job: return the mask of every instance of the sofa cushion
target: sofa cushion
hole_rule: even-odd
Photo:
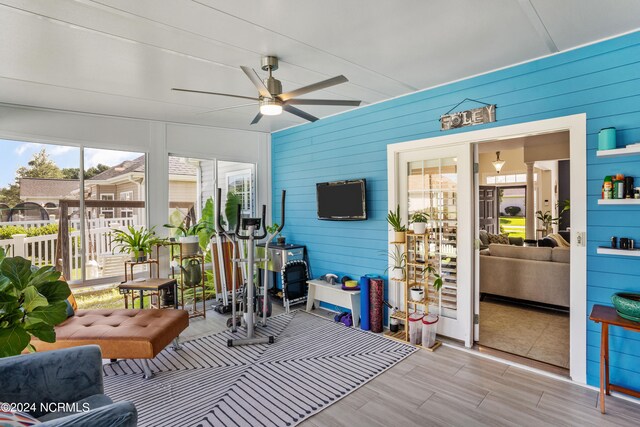
[[[568,263],[570,263],[570,248],[556,247],[552,249],[552,254],[551,258],[553,262]]]
[[[489,244],[488,232],[485,230],[479,230],[479,238],[483,246],[488,246]]]
[[[552,248],[544,247],[524,247],[510,245],[498,244],[489,244],[489,250],[492,256],[511,258],[540,261],[551,261]]]
[[[509,243],[509,244],[519,246],[524,246],[524,239],[521,237],[508,237]]]

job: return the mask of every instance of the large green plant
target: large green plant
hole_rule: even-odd
[[[45,342],[55,342],[56,336],[54,326],[64,321],[67,317],[67,305],[65,301],[71,293],[68,284],[60,279],[60,273],[50,266],[34,269],[30,261],[21,257],[5,258],[4,251],[0,251],[0,357],[19,355],[27,346],[31,352],[36,350],[30,342],[32,337],[36,337]]]
[[[236,225],[237,219],[238,205],[241,205],[242,201],[241,196],[236,193],[229,191],[227,194],[227,199],[225,205],[225,215],[229,224],[229,230],[234,230]]]
[[[387,220],[388,222],[395,232],[401,232],[406,231],[406,226],[402,224],[402,221],[400,215],[400,208],[398,204],[395,212],[390,210],[387,216]]]
[[[114,235],[113,241],[115,244],[113,248],[114,252],[117,248],[120,253],[125,253],[136,254],[140,252],[147,254],[151,253],[152,246],[158,243],[161,243],[161,239],[157,238],[154,232],[155,226],[147,230],[143,225],[139,228],[130,225],[125,229],[117,229],[113,231]]]

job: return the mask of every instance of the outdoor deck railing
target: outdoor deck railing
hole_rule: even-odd
[[[86,275],[88,279],[102,277],[100,268],[104,265],[105,258],[114,253],[113,234],[113,229],[121,229],[129,225],[138,226],[136,217],[106,219],[100,218],[91,221],[85,228],[86,252],[85,263],[97,267]],[[56,249],[58,234],[49,234],[29,237],[25,234],[17,234],[8,239],[0,240],[0,247],[4,248],[8,256],[20,256],[30,259],[35,266],[52,265],[56,265]],[[78,222],[77,228],[69,233],[68,257],[71,276],[66,279],[73,281],[82,279],[82,244],[81,233]],[[18,225],[23,225],[23,222],[15,222],[7,224]],[[37,221],[29,221],[33,223]]]

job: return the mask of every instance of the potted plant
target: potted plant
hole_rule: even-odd
[[[406,259],[406,255],[401,249],[399,245],[394,245],[393,250],[389,251],[388,254],[389,257],[392,262],[392,266],[388,267],[385,271],[385,274],[390,271],[390,279],[399,280],[404,280],[405,276]]]
[[[415,234],[425,234],[427,226],[427,223],[429,219],[429,215],[423,211],[416,211],[411,217],[411,222],[413,225],[413,229]]]
[[[148,229],[142,226],[138,229],[131,225],[130,225],[125,229],[117,229],[113,230],[114,236],[113,241],[115,244],[113,250],[119,249],[119,253],[130,253],[132,261],[142,262],[147,260],[147,255],[151,253],[152,246],[161,241],[161,240],[155,237],[154,228]]]
[[[552,225],[558,224],[560,217],[553,217],[550,211],[545,211],[544,213],[540,210],[536,212],[536,218],[541,221],[543,227],[545,231],[545,236],[549,234]]]
[[[279,224],[275,223],[271,225],[266,227],[266,229],[269,234],[273,234],[276,233],[279,227]],[[286,241],[286,237],[281,235],[279,232],[276,239],[278,245],[285,245]]]
[[[21,257],[5,258],[4,251],[0,250],[0,357],[19,355],[26,347],[31,351],[37,350],[30,342],[32,337],[36,337],[42,341],[52,343],[56,338],[54,326],[67,319],[67,299],[71,293],[68,284],[60,278],[60,274],[51,266],[47,266],[37,269],[33,267],[30,261]]]
[[[394,242],[404,242],[405,240],[406,227],[402,223],[400,215],[400,208],[398,204],[395,212],[390,210],[387,217],[387,221],[394,231],[395,233]]]

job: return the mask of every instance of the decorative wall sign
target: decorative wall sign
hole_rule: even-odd
[[[466,98],[446,113],[440,117],[441,127],[441,131],[481,124],[495,122],[496,120],[496,104],[488,104],[470,99]],[[467,100],[477,102],[485,105],[482,107],[451,113],[452,110]]]

